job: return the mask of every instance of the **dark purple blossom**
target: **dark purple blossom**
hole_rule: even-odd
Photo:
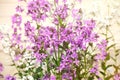
[[[24,9],[20,6],[18,5],[16,8],[16,12],[20,12],[20,13],[24,11]]]
[[[16,78],[14,76],[8,75],[5,77],[5,80],[16,80]]]
[[[17,26],[21,26],[20,25],[22,21],[22,19],[21,15],[17,14],[14,14],[12,17],[12,24]]]

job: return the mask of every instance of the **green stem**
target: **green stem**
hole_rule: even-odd
[[[57,61],[57,53],[55,49],[55,48],[54,44],[53,47],[55,54],[55,58]]]
[[[87,72],[86,74],[87,70],[87,63],[86,56],[86,52],[85,54],[84,59],[85,67],[84,65],[85,69],[84,67],[85,71],[85,76],[84,74],[85,80],[87,79]]]

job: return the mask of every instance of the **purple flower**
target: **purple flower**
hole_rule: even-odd
[[[44,58],[45,59],[47,56],[47,55],[43,53],[35,53],[34,56],[36,57],[37,61],[38,62],[42,62]]]
[[[120,73],[118,75],[117,73],[114,77],[114,80],[120,80]]]
[[[101,40],[103,41],[99,44],[97,44],[98,48],[100,51],[100,53],[96,55],[94,59],[97,60],[104,60],[106,58],[107,54],[106,49],[107,45],[107,41],[105,40]]]
[[[14,60],[17,61],[20,59],[22,55],[19,54],[15,56]]]
[[[21,22],[22,22],[22,18],[21,15],[17,14],[14,14],[12,17],[12,24],[15,25],[20,26]]]
[[[98,64],[94,65],[96,66],[92,66],[94,67],[90,69],[90,73],[92,73],[98,75]]]
[[[74,65],[77,65],[78,66],[80,61],[77,59],[76,59],[72,62],[76,64]]]
[[[18,5],[16,8],[16,12],[20,12],[20,13],[24,11],[24,9],[20,6]]]
[[[34,32],[35,34],[35,29],[32,25],[31,27],[31,23],[28,21],[24,24],[25,28],[24,26],[25,33],[25,37],[26,36],[32,40],[33,41],[34,41],[33,38],[35,36]]]
[[[1,62],[0,65],[0,74],[3,70],[3,66]]]
[[[56,76],[52,75],[50,76],[50,80],[56,80]]]
[[[100,44],[97,45],[99,49],[101,52],[106,51],[107,43],[107,41],[106,40],[102,40]]]
[[[82,0],[77,0],[80,2],[82,2]]]
[[[58,4],[58,1],[60,0],[54,0],[54,2]]]
[[[50,6],[49,2],[48,2],[45,0],[36,0],[34,1],[30,1],[28,4],[28,13],[32,18],[34,20],[38,22],[42,20],[46,20],[44,19],[48,16],[47,15],[46,13],[50,10]]]
[[[21,41],[21,34],[19,34],[13,33],[12,36],[12,41],[11,39],[12,43],[17,44],[18,44],[18,46]]]
[[[102,78],[98,78],[98,80],[102,80]]]
[[[5,77],[5,80],[16,80],[16,78],[14,76],[8,75]]]
[[[65,19],[68,15],[68,8],[66,4],[65,4],[61,6],[59,6],[57,7],[53,15],[54,19],[55,22],[52,23],[56,23],[59,22],[58,15],[60,19],[65,20]]]
[[[80,20],[81,16],[80,17],[79,9],[73,9],[72,12],[72,17],[77,20]]]
[[[91,19],[92,20],[86,20],[84,21],[85,25],[91,29],[95,28],[96,23],[95,22],[95,21]]]
[[[68,2],[66,1],[68,0],[63,0],[64,3]]]

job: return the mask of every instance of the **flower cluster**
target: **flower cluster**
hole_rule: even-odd
[[[40,20],[45,20],[46,16],[47,18],[47,13],[50,9],[50,5],[48,1],[46,0],[36,0],[34,1],[30,1],[28,4],[28,13],[27,14],[31,16],[33,20],[37,21],[38,22],[42,21]]]
[[[89,80],[93,79],[104,80],[109,80],[106,72],[107,68],[111,67],[111,65],[106,65],[107,60],[109,60],[109,54],[107,51],[111,46],[108,49],[108,40],[107,35],[105,39],[100,40],[101,36],[94,30],[96,27],[96,21],[92,19],[84,20],[83,21],[81,16],[82,12],[81,9],[76,9],[72,8],[67,4],[67,0],[63,0],[63,4],[59,4],[60,0],[53,0],[54,4],[52,3],[48,0],[32,0],[30,1],[25,1],[27,4],[27,12],[26,14],[31,18],[25,22],[22,21],[22,17],[20,14],[25,11],[23,10],[21,6],[17,6],[16,9],[17,14],[13,15],[12,20],[12,25],[13,33],[11,38],[10,36],[11,45],[10,47],[14,53],[15,53],[13,62],[16,67],[18,71],[19,78],[25,80],[83,80]],[[40,22],[47,20],[47,19],[51,19],[51,23],[52,25],[45,26]],[[16,80],[16,78],[12,76],[8,75],[5,80]],[[67,21],[68,17],[73,17],[74,21],[72,22]],[[102,78],[100,74],[104,74]],[[117,74],[114,78],[118,77]],[[101,65],[102,69],[101,71],[100,67]],[[18,1],[22,1],[24,0],[20,0]],[[79,2],[82,0],[78,0]],[[71,14],[68,13],[70,12]]]

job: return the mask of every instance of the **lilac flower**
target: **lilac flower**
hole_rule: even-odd
[[[20,60],[20,59],[22,55],[19,54],[15,56],[14,60],[16,61]]]
[[[48,16],[47,15],[46,13],[50,10],[50,6],[49,2],[48,2],[45,0],[36,0],[34,1],[30,1],[28,4],[28,13],[32,18],[34,20],[38,22],[42,20],[46,20],[44,19]]]
[[[72,17],[77,20],[80,20],[81,16],[80,17],[79,9],[73,9],[72,12]]]
[[[63,0],[64,3],[68,2],[66,1],[68,0]]]
[[[79,62],[81,62],[77,59],[76,59],[72,62],[76,64],[75,65],[79,66]]]
[[[16,78],[14,76],[8,75],[5,77],[5,80],[16,80]]]
[[[12,41],[11,39],[12,43],[16,44],[19,44],[21,41],[21,34],[19,34],[13,33],[12,36]]]
[[[0,74],[3,70],[3,66],[1,62],[0,65]]]
[[[98,75],[98,64],[94,65],[96,66],[92,66],[94,67],[90,69],[90,73],[92,73]]]
[[[23,25],[25,26],[24,31],[25,29],[25,36],[29,36],[27,37],[30,38],[32,41],[33,39],[32,38],[34,37],[35,29],[32,25],[31,27],[31,23],[28,21]]]
[[[52,75],[50,76],[50,80],[56,80],[56,76]]]
[[[105,51],[107,46],[107,41],[106,40],[102,40],[100,45],[99,43],[98,46],[99,50],[100,48],[100,51]]]
[[[80,2],[82,2],[82,0],[77,0]]]
[[[58,1],[60,0],[54,0],[54,2],[58,4]]]
[[[114,77],[114,80],[120,80],[120,74],[116,74]]]
[[[22,18],[21,15],[17,14],[14,14],[12,17],[12,24],[15,25],[20,26],[21,22],[22,22]]]
[[[64,6],[58,6],[55,11],[53,17],[54,15],[54,21],[56,21],[52,23],[57,23],[55,22],[59,21],[58,17],[63,20],[65,20],[65,19],[68,15],[68,11],[67,13],[68,9],[68,8],[66,4],[62,5]]]
[[[102,78],[98,78],[98,80],[102,80]]]
[[[106,58],[107,54],[106,49],[107,45],[107,41],[105,40],[101,40],[103,41],[99,44],[97,44],[98,47],[100,51],[100,54],[98,54],[95,56],[95,60],[104,60]]]
[[[16,8],[16,12],[20,12],[20,13],[24,11],[24,9],[20,6],[18,5]]]
[[[47,57],[47,55],[43,53],[42,53],[35,53],[34,55],[36,58],[38,63],[39,62],[43,62],[41,61]]]
[[[95,22],[95,21],[91,19],[92,20],[86,20],[84,21],[85,25],[91,29],[95,28],[96,23]]]
[[[69,73],[65,73],[62,75],[62,79],[65,80],[73,80],[73,78],[71,74],[72,73],[67,72]]]
[[[65,68],[66,63],[61,63],[58,69],[60,72]]]

